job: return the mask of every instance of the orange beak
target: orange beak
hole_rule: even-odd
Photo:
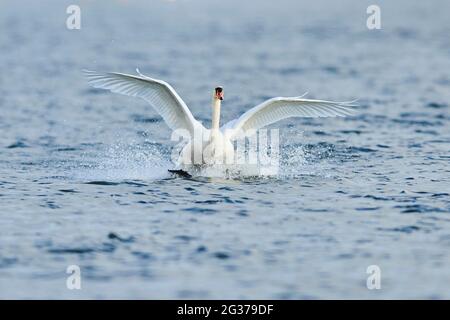
[[[224,95],[223,90],[221,87],[217,87],[215,90],[215,95],[217,99],[222,100],[224,99]]]

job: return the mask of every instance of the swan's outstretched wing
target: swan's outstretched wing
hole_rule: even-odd
[[[171,86],[167,83],[161,80],[153,79],[143,75],[137,69],[138,76],[119,73],[103,73],[86,70],[83,71],[87,78],[90,85],[96,88],[106,89],[112,92],[130,96],[142,98],[148,102],[162,117],[167,124],[172,130],[181,129],[185,129],[192,133],[194,132],[194,126],[198,123],[193,116],[186,104]]]
[[[250,130],[257,130],[263,127],[283,119],[291,117],[344,117],[352,114],[356,111],[352,107],[354,101],[350,102],[336,102],[320,100],[305,99],[301,97],[280,97],[269,99],[246,112],[237,119],[233,120],[226,124],[220,129],[224,132],[228,132],[228,136],[232,137],[239,132]]]

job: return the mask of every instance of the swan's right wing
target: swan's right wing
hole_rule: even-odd
[[[248,132],[248,130],[258,130],[266,126],[281,120],[292,117],[344,117],[355,113],[352,102],[337,102],[320,100],[306,99],[299,97],[280,97],[269,99],[244,113],[237,119],[231,121],[223,126],[221,129],[224,132],[231,138],[240,132]]]
[[[138,76],[112,72],[110,73],[102,73],[94,71],[83,70],[89,84],[95,88],[107,89],[112,92],[144,99],[159,113],[167,124],[172,130],[183,129],[187,130],[193,135],[194,129],[198,123],[193,116],[186,104],[170,85],[164,81],[150,78],[139,73]]]

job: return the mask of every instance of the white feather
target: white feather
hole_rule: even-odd
[[[82,70],[87,78],[90,85],[96,88],[106,89],[112,92],[144,99],[159,113],[167,124],[172,130],[185,129],[192,133],[197,125],[201,125],[195,119],[186,104],[171,86],[167,83],[161,80],[153,79],[143,75],[136,69],[138,76],[119,73],[103,73],[86,70]]]
[[[299,97],[278,97],[269,99],[244,113],[240,117],[229,122],[221,128],[222,132],[227,131],[227,135],[231,138],[241,131],[246,132],[249,130],[256,130],[281,120],[292,117],[343,117],[354,114],[355,110],[351,107],[353,102],[336,102],[320,100],[302,99],[305,94]]]

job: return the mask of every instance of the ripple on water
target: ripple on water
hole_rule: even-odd
[[[23,141],[18,141],[16,142],[11,144],[6,147],[9,149],[23,148],[27,148],[30,146]]]
[[[402,209],[401,213],[422,213],[441,212],[447,212],[447,211],[440,208],[425,205],[419,204],[414,204],[412,205],[403,205],[395,206],[395,208]]]
[[[410,234],[411,233],[421,230],[418,226],[410,225],[412,226],[406,226],[391,228],[378,228],[378,230],[382,231],[397,232]]]
[[[209,215],[217,213],[218,211],[214,209],[201,207],[189,207],[181,210],[192,213]]]
[[[7,268],[12,266],[19,262],[18,258],[15,257],[11,258],[6,258],[2,257],[1,259],[0,257],[0,268]]]
[[[84,255],[82,254],[97,253],[111,253],[115,251],[117,246],[111,243],[103,243],[99,246],[94,246],[96,247],[87,246],[75,247],[63,246],[54,248],[50,248],[46,251],[53,254],[79,254]]]
[[[434,109],[440,109],[447,108],[448,106],[448,105],[444,103],[431,102],[427,104],[426,107]]]
[[[122,237],[117,234],[113,232],[110,232],[108,235],[108,239],[114,240],[118,240],[119,242],[130,243],[134,242],[135,240],[136,239],[132,236],[126,237]]]
[[[86,182],[86,184],[98,185],[107,186],[119,185],[120,184],[119,182],[105,181],[89,181],[91,182]]]
[[[161,122],[161,118],[146,117],[141,115],[135,115],[133,116],[132,117],[134,122],[143,123],[157,123]]]

